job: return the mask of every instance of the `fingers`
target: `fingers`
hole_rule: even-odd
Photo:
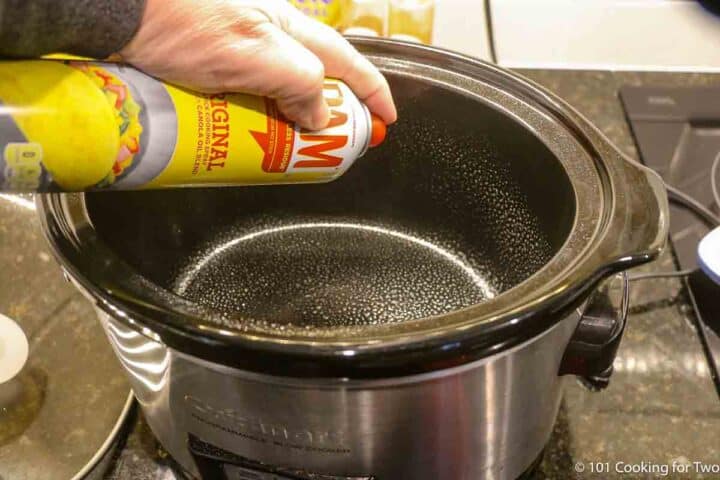
[[[317,95],[305,96],[301,98],[297,98],[289,96],[282,96],[277,98],[277,103],[280,110],[288,119],[294,121],[303,128],[311,130],[319,130],[327,126],[329,121],[329,109],[321,93]]]
[[[314,130],[324,128],[329,120],[329,109],[322,95],[322,90],[325,74],[323,65],[316,55],[311,52],[297,41],[275,26],[267,22],[263,27],[256,48],[248,48],[247,42],[238,45],[236,59],[238,65],[232,78],[225,87],[226,91],[248,91],[276,99],[280,111],[290,120],[297,122],[302,127]]]
[[[325,74],[330,77],[338,78],[344,81],[367,106],[374,113],[379,116],[388,124],[393,123],[397,118],[396,108],[386,79],[374,65],[357,51],[345,38],[333,29],[319,22],[312,20],[296,11],[289,12],[285,27],[288,33],[315,54],[321,60],[325,67]]]

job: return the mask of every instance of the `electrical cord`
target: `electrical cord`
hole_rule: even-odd
[[[669,185],[665,184],[668,194],[669,200],[674,203],[686,208],[694,213],[710,226],[714,227],[720,225],[720,218],[709,209],[692,197],[676,188]]]
[[[720,217],[707,208],[694,198],[676,188],[671,186],[666,183],[665,186],[668,192],[668,197],[670,201],[683,207],[691,211],[706,223],[713,228],[720,226]],[[697,269],[687,269],[675,271],[642,273],[628,276],[629,281],[663,278],[668,278],[685,277],[690,275]],[[711,176],[710,181],[715,205],[720,208],[720,191],[717,178],[720,165],[720,151],[714,159],[710,172]]]
[[[714,160],[713,164],[711,168],[711,185],[714,199],[717,207],[720,207],[720,193],[718,187],[717,180],[717,176],[718,168],[720,165],[720,153],[719,151]]]
[[[666,278],[683,277],[691,275],[697,269],[686,269],[688,270],[683,270],[663,272],[656,272],[642,273],[628,276],[628,281],[644,280],[649,279]]]

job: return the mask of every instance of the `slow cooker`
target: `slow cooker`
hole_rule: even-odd
[[[37,199],[44,230],[63,269],[92,302],[156,437],[189,475],[202,478],[253,479],[514,479],[535,465],[552,430],[567,375],[577,375],[592,389],[606,386],[624,326],[627,307],[627,282],[622,272],[656,257],[665,243],[669,213],[660,177],[623,157],[607,139],[565,103],[526,79],[491,64],[435,48],[377,39],[355,39],[354,44],[386,74],[398,105],[400,121],[391,128],[384,146],[370,152],[340,179],[329,184],[130,192],[43,195]]]

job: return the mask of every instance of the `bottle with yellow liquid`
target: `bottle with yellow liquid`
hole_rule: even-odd
[[[423,43],[424,44],[431,44],[433,32],[435,7],[436,0],[390,0],[389,5],[389,18],[388,35],[392,38],[400,40]]]
[[[344,16],[344,26],[343,33],[347,35],[378,36],[385,36],[387,32],[388,6],[388,0],[348,0]]]
[[[306,131],[283,119],[274,101],[263,97],[241,94],[200,94],[167,84],[125,65],[80,61],[0,61],[0,191],[24,192],[144,189],[190,186],[239,185],[328,182],[341,176],[368,148],[383,142],[386,127],[381,120],[373,116],[344,83],[333,79],[326,80],[323,91],[331,113],[329,125],[321,131]]]

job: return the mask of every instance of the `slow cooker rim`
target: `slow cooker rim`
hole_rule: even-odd
[[[439,359],[454,358],[453,362],[464,363],[515,345],[549,328],[580,304],[586,294],[604,277],[616,271],[648,260],[658,253],[659,245],[649,245],[647,251],[615,259],[607,258],[602,262],[580,268],[606,230],[612,204],[606,205],[592,239],[586,243],[583,257],[576,258],[567,271],[550,286],[560,286],[556,291],[527,303],[520,308],[481,322],[474,320],[473,326],[482,325],[482,333],[477,328],[441,329],[428,337],[428,330],[423,330],[424,338],[399,335],[399,341],[357,345],[353,343],[325,343],[273,338],[268,341],[255,335],[230,334],[208,326],[198,317],[192,325],[186,321],[164,323],[153,318],[160,312],[157,308],[143,308],[96,285],[74,266],[57,242],[65,231],[52,204],[52,197],[40,197],[38,201],[46,233],[56,255],[73,278],[100,300],[99,307],[116,317],[119,305],[131,317],[119,318],[135,329],[151,328],[168,345],[195,355],[231,365],[238,362],[228,357],[238,357],[238,349],[246,349],[256,354],[263,351],[273,357],[285,355],[295,361],[300,371],[304,360],[325,365],[326,372],[336,376],[339,371],[363,371],[365,375],[371,370],[379,368],[386,373],[388,368],[416,369],[437,368]],[[541,97],[558,101],[551,95],[511,73],[480,61],[434,48],[405,45],[398,42],[361,40],[355,42],[362,48],[384,47],[410,49],[425,55],[451,56],[453,61],[478,66],[519,83],[519,87],[535,89]],[[565,115],[565,121],[575,128],[575,137],[584,144],[590,157],[599,167],[603,167],[601,150],[610,155],[616,154],[614,148],[580,116],[560,102],[559,112]],[[77,238],[64,247],[66,252],[87,247]],[[604,181],[602,194],[614,199],[613,185]],[[383,352],[383,366],[366,359]],[[187,317],[187,312],[161,311],[163,315]],[[97,246],[99,239],[91,236],[83,240]],[[397,355],[396,363],[389,356],[393,351]],[[314,367],[306,370],[314,375],[318,373]],[[331,369],[329,359],[338,360]],[[243,368],[258,369],[251,366],[243,364]],[[92,231],[85,229],[83,236]],[[427,353],[435,350],[436,356]]]

